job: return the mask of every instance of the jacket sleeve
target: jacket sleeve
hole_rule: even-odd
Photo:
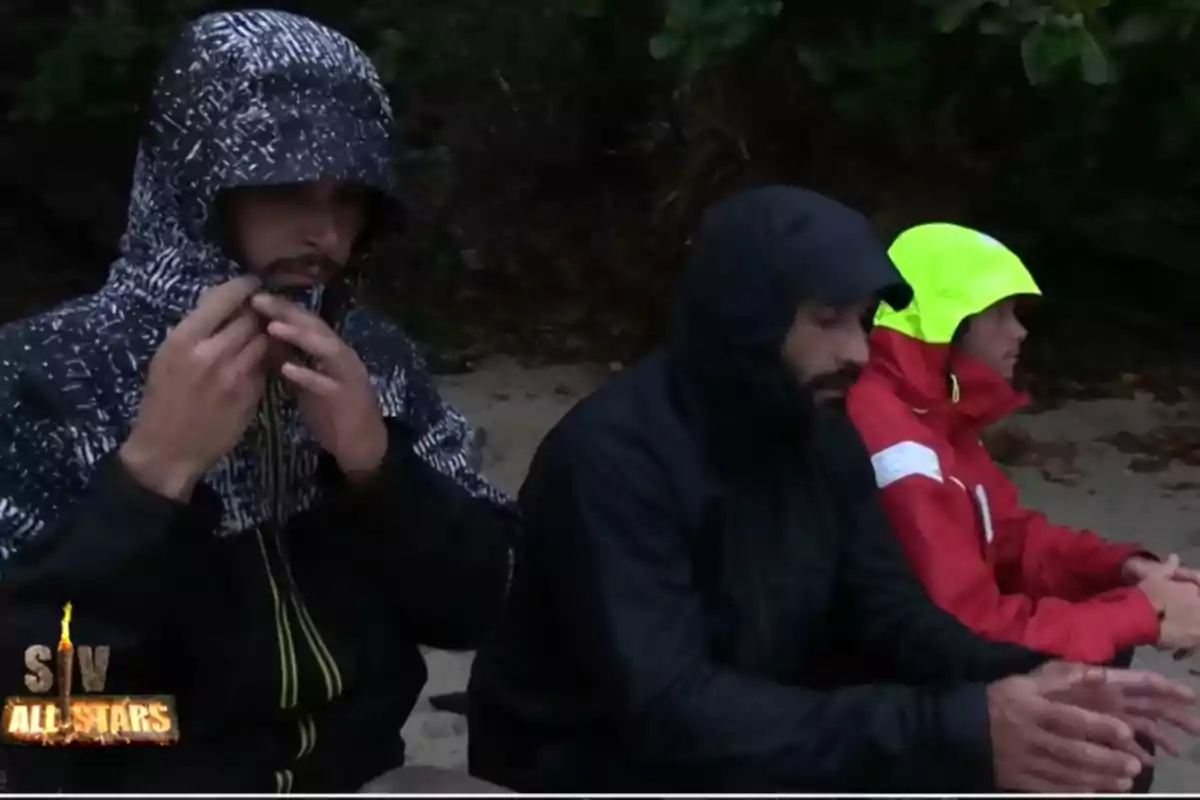
[[[1108,542],[1095,533],[1053,524],[1041,513],[1022,507],[1017,489],[999,467],[988,461],[989,468],[985,484],[995,535],[993,553],[1000,576],[1022,586],[1027,594],[1037,597],[1056,597],[1068,600],[1082,600],[1101,593],[1121,592],[1123,583],[1122,568],[1126,560],[1137,555],[1153,557],[1136,544]]]
[[[65,603],[73,603],[72,640],[78,645],[107,645],[111,648],[106,690],[113,694],[154,692],[164,672],[158,654],[171,633],[162,612],[173,607],[171,565],[181,561],[175,550],[192,537],[208,534],[219,520],[219,503],[201,488],[185,506],[145,489],[130,476],[114,453],[102,458],[94,467],[78,462],[77,432],[66,426],[33,420],[20,429],[14,424],[11,412],[0,424],[0,534],[0,605],[3,609],[3,630],[0,636],[0,695],[26,695],[24,650],[33,643],[56,647]],[[31,747],[4,747],[8,791],[78,790],[101,784],[83,776],[99,768],[111,775],[133,756],[127,753]]]
[[[1158,618],[1146,595],[1136,588],[1113,589],[1084,601],[1074,602],[1051,596],[1029,596],[1020,581],[1014,581],[1010,590],[1002,591],[995,569],[985,557],[975,505],[961,486],[942,477],[935,451],[919,442],[906,441],[875,454],[873,461],[884,507],[894,533],[932,600],[983,637],[1020,644],[1070,660],[1098,663],[1110,661],[1118,651],[1137,645],[1154,643],[1158,636]],[[1003,545],[997,528],[997,547],[1020,548],[1023,544],[1011,528]],[[1034,564],[1031,554],[1016,556]]]
[[[712,658],[702,600],[692,580],[692,550],[662,471],[650,455],[610,435],[586,449],[553,434],[540,450],[520,497],[528,537],[538,543],[536,568],[551,581],[562,632],[607,697],[625,746],[649,767],[693,776],[697,787],[710,791],[795,791],[844,790],[863,785],[921,788],[987,786],[991,775],[985,686],[965,684],[926,690],[896,685],[875,685],[820,691],[774,683],[726,667]]]
[[[849,428],[845,442],[838,446],[839,453],[852,455],[844,464],[842,492],[850,521],[845,547],[845,567],[840,571],[846,607],[854,610],[853,631],[864,651],[885,655],[904,679],[916,683],[942,683],[949,680],[992,681],[1033,670],[1050,659],[1049,652],[1028,643],[982,635],[944,607],[923,585],[896,536],[874,481],[871,462],[861,438]],[[934,586],[940,587],[936,580],[954,581],[972,562],[963,552],[959,560],[940,561],[934,571],[928,558],[921,562]],[[942,497],[930,508],[943,509],[948,498]],[[982,567],[982,557],[976,556],[975,561]]]
[[[511,575],[518,525],[515,506],[469,466],[473,437],[465,420],[438,396],[425,374],[415,369],[409,376],[408,419],[387,419],[390,446],[379,474],[365,488],[344,487],[339,501],[345,504],[345,513],[371,538],[362,553],[366,568],[386,575],[385,584],[392,589],[392,604],[405,625],[422,644],[449,650],[473,649],[491,629],[504,607]]]

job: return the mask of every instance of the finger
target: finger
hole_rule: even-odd
[[[1065,692],[1085,686],[1099,686],[1104,684],[1106,679],[1106,669],[1099,666],[1058,661],[1048,663],[1033,674],[1039,691],[1043,696]]]
[[[1122,704],[1123,710],[1127,713],[1156,720],[1162,720],[1179,729],[1194,735],[1200,735],[1200,718],[1175,704],[1164,702],[1149,698],[1128,698]]]
[[[267,327],[267,332],[273,337],[293,345],[317,360],[335,367],[344,352],[344,346],[340,339],[331,331],[322,331],[307,327],[298,326],[289,322],[271,321]]]
[[[1196,702],[1196,691],[1182,682],[1172,680],[1154,671],[1142,669],[1107,669],[1106,683],[1119,690],[1122,697],[1155,697],[1186,705],[1190,705]]]
[[[289,381],[301,389],[322,396],[330,396],[338,391],[339,385],[335,380],[314,370],[299,365],[292,362],[285,362],[280,369],[281,374]]]
[[[331,335],[336,335],[332,330],[319,316],[304,308],[281,297],[267,293],[258,293],[252,298],[251,303],[254,309],[268,319],[288,323],[297,327],[318,330],[323,330]]]
[[[1175,554],[1171,554],[1157,566],[1150,571],[1150,576],[1171,576],[1177,572],[1180,566],[1180,562],[1179,557]]]
[[[1127,723],[1111,714],[1098,712],[1065,703],[1047,700],[1035,711],[1040,727],[1067,737],[1097,743],[1129,753],[1137,752],[1133,732]]]
[[[1176,580],[1186,581],[1195,585],[1200,586],[1200,572],[1194,569],[1181,567],[1176,572],[1174,576]]]
[[[248,311],[243,311],[226,325],[210,337],[204,339],[196,345],[196,352],[198,356],[210,358],[216,361],[240,351],[256,336],[260,333],[257,320],[254,314]]]
[[[1124,717],[1137,734],[1149,740],[1156,746],[1173,755],[1181,754],[1174,736],[1171,736],[1164,725],[1154,719],[1132,714]],[[1153,755],[1147,751],[1148,758],[1142,761],[1148,766],[1153,763]]]
[[[238,377],[242,377],[254,373],[261,365],[267,352],[269,344],[269,338],[260,334],[249,341],[234,357],[229,366],[232,374]]]
[[[184,317],[172,332],[175,337],[196,341],[212,335],[259,287],[259,281],[252,276],[241,276],[214,287],[203,294],[194,310]]]
[[[1123,776],[1137,775],[1148,755],[1133,737],[1132,727],[1126,722],[1115,720],[1129,732],[1128,740],[1122,738],[1111,742],[1090,737],[1076,728],[1045,725],[1029,733],[1029,742],[1062,764],[1100,774]]]
[[[1132,787],[1132,776],[1128,772],[1118,773],[1097,772],[1063,763],[1047,752],[1037,752],[1027,755],[1029,775],[1049,787],[1037,791],[1054,792],[1061,791],[1070,793],[1095,791],[1104,792],[1124,792]],[[1137,764],[1137,772],[1141,772],[1141,765]]]

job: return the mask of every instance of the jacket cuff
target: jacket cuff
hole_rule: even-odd
[[[942,766],[955,772],[954,781],[941,781],[944,785],[958,784],[965,791],[989,792],[996,790],[992,743],[990,737],[990,722],[986,683],[963,685],[947,691],[940,704],[942,717],[937,728],[945,733],[942,749],[946,756]]]
[[[387,421],[388,445],[383,459],[375,473],[363,481],[351,482],[341,470],[332,456],[324,453],[318,465],[318,480],[335,493],[335,503],[361,518],[364,514],[372,516],[384,515],[387,508],[395,507],[403,508],[416,488],[412,476],[420,470],[415,468],[419,457],[413,448],[414,443],[404,426]]]
[[[1120,602],[1113,603],[1108,618],[1115,634],[1115,650],[1120,651],[1136,645],[1156,645],[1160,637],[1161,618],[1148,597],[1141,589],[1134,587],[1122,591],[1123,595]]]
[[[178,532],[201,534],[211,533],[219,523],[222,508],[219,498],[203,483],[198,483],[189,501],[185,503],[163,496],[145,487],[134,478],[114,451],[102,459],[90,487],[90,494],[95,500],[95,509],[105,524],[105,530],[119,532],[128,538],[152,539]]]
[[[1110,586],[1120,586],[1126,584],[1126,577],[1124,573],[1124,565],[1131,557],[1144,557],[1158,561],[1158,557],[1142,549],[1142,545],[1135,543],[1109,543],[1100,556],[1102,560],[1096,567],[1096,571],[1100,576],[1108,578],[1102,582]]]

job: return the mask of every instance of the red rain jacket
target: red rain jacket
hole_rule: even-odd
[[[848,396],[849,413],[869,449],[883,501],[897,534],[933,600],[983,636],[1017,643],[1071,660],[1106,663],[1120,650],[1157,642],[1159,626],[1156,612],[1142,590],[1122,585],[1122,563],[1142,551],[1135,545],[1109,543],[1093,533],[1050,523],[1043,514],[1021,507],[1016,488],[994,462],[980,441],[980,431],[1028,402],[998,372],[949,346],[929,344],[882,326],[871,334],[871,357],[863,376]],[[948,367],[958,378],[960,398],[952,403],[947,386]]]

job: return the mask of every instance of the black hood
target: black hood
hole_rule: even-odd
[[[806,583],[799,579],[811,554],[805,532],[831,522],[826,485],[827,457],[837,452],[816,446],[820,434],[844,431],[850,424],[843,418],[828,427],[814,424],[816,410],[809,392],[785,367],[781,348],[801,305],[810,300],[841,309],[874,297],[902,309],[912,295],[863,215],[819,194],[795,187],[773,186],[742,191],[709,210],[693,243],[693,254],[682,278],[671,346],[681,401],[721,479],[719,522],[706,529],[699,580],[713,595],[715,653],[743,671],[777,680],[793,680],[799,662]]]
[[[810,299],[835,307],[846,307],[869,297],[884,299],[895,308],[904,308],[913,296],[863,215],[822,195],[795,186],[769,186],[742,191],[709,209],[694,240],[692,256],[681,280],[671,348],[690,385],[698,390],[712,415],[724,425],[791,428],[805,425],[813,410],[810,397],[784,367],[781,348],[799,307]]]
[[[127,228],[121,243],[122,256],[110,273],[109,286],[125,295],[135,295],[170,315],[179,316],[193,307],[202,288],[233,278],[240,270],[222,247],[216,200],[222,189],[311,181],[324,177],[363,184],[394,200],[392,114],[389,99],[369,58],[345,36],[306,18],[279,11],[251,10],[207,15],[190,24],[160,70],[149,121],[137,156]]]

